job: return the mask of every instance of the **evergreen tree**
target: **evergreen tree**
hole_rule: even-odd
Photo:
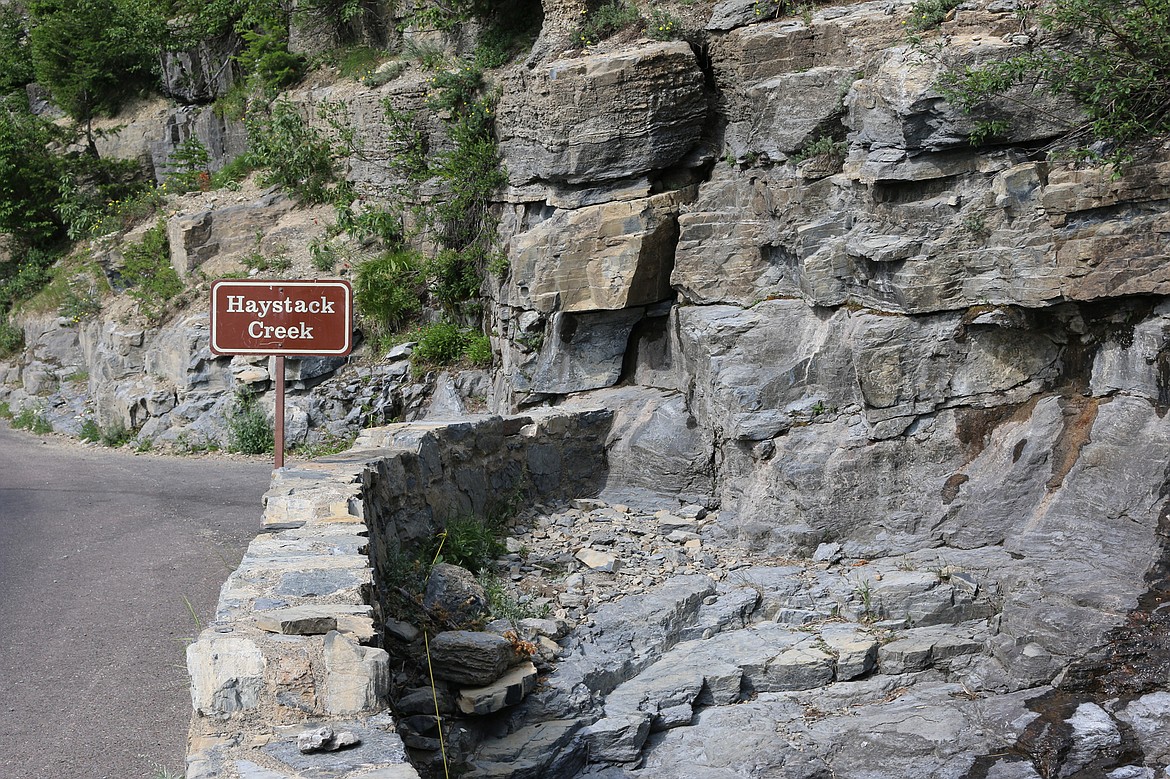
[[[0,95],[8,95],[20,89],[33,80],[33,73],[29,56],[24,18],[14,5],[0,5]]]
[[[53,208],[59,197],[58,182],[64,171],[64,159],[49,151],[49,144],[55,139],[56,129],[48,123],[30,114],[12,101],[7,105],[0,105],[0,233],[10,233],[24,246],[46,245],[63,233],[63,224]]]
[[[92,135],[92,119],[99,114],[116,112],[126,96],[144,83],[151,73],[154,60],[153,54],[163,36],[160,20],[137,9],[130,0],[31,0],[28,4],[31,20],[29,39],[32,63],[37,80],[48,89],[55,103],[84,128],[91,153],[97,156]]]

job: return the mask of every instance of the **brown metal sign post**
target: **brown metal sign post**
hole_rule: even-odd
[[[211,352],[221,355],[275,355],[276,406],[275,411],[275,468],[284,466],[285,404],[285,356],[344,356],[352,351],[353,294],[350,284],[343,280],[228,280],[213,281],[211,288]]]

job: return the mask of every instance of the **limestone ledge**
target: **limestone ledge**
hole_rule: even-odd
[[[194,712],[188,750],[188,779],[343,779],[356,776],[417,777],[387,709],[390,683],[389,655],[379,646],[376,568],[384,567],[402,547],[436,532],[453,512],[482,511],[492,498],[522,489],[539,499],[554,499],[599,489],[611,412],[546,412],[538,415],[470,418],[458,422],[401,424],[365,431],[348,452],[276,471],[267,494],[260,532],[223,586],[214,619],[186,651]],[[297,737],[322,725],[355,734],[360,743],[337,751],[302,753]]]

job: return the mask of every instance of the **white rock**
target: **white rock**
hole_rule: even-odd
[[[614,555],[610,553],[588,548],[584,548],[577,552],[575,557],[592,570],[611,573],[616,572],[621,566],[620,560]]]

